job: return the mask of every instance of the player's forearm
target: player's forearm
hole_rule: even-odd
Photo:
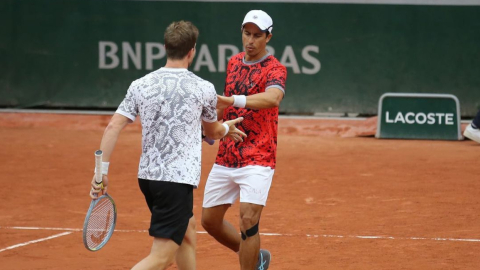
[[[109,162],[111,154],[113,151],[115,146],[118,139],[119,134],[120,133],[115,131],[109,127],[107,127],[104,133],[101,143],[100,148],[103,152],[103,161],[105,162]]]
[[[254,109],[267,109],[277,107],[279,107],[281,100],[280,96],[277,95],[273,93],[267,92],[262,92],[264,93],[260,93],[252,95],[246,97],[246,103],[245,107],[247,108]]]
[[[110,158],[115,146],[121,131],[125,127],[128,122],[125,118],[126,117],[116,114],[115,113],[105,130],[101,141],[100,148],[103,152],[103,162],[109,162]]]
[[[236,95],[229,97],[222,96],[218,96],[218,100],[217,107],[223,109],[229,106],[233,106],[239,108],[262,109],[267,109],[277,107],[279,106],[281,101],[283,98],[283,93],[280,89],[274,88],[270,88],[265,92],[247,96],[241,95]]]

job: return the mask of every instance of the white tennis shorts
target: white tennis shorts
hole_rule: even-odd
[[[207,180],[204,194],[203,207],[208,208],[225,204],[233,204],[240,194],[240,202],[250,203],[265,206],[274,173],[274,168],[253,165],[240,168],[230,168],[214,164]]]

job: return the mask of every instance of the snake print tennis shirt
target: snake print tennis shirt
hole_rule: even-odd
[[[156,180],[189,184],[197,187],[200,181],[202,140],[201,135],[201,120],[212,122],[217,120],[216,106],[217,100],[216,94],[213,84],[195,75],[186,69],[170,68],[161,68],[133,82],[130,86],[124,99],[119,106],[116,112],[134,121],[136,117],[140,117],[142,128],[142,152],[139,165],[138,177],[143,179]]]

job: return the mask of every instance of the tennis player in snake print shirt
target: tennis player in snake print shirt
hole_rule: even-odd
[[[102,171],[105,189],[108,184],[107,174],[110,157],[117,141],[120,132],[126,125],[139,117],[142,125],[142,151],[138,171],[138,183],[151,213],[149,233],[154,238],[150,254],[134,266],[133,270],[150,269],[165,269],[175,257],[178,268],[182,270],[193,270],[196,266],[195,256],[196,236],[193,212],[193,189],[198,186],[200,179],[202,136],[201,128],[203,124],[205,134],[213,139],[234,136],[235,139],[245,137],[244,133],[234,126],[243,120],[238,118],[222,123],[218,122],[216,109],[217,101],[216,91],[211,83],[200,78],[187,70],[194,58],[198,30],[191,22],[179,21],[169,25],[165,31],[164,39],[167,56],[167,61],[165,66],[133,82],[130,86],[124,99],[113,116],[104,133],[100,146],[103,153],[104,162]],[[106,190],[101,190],[92,180],[91,198]]]

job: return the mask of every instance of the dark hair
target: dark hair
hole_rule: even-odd
[[[194,49],[199,33],[197,27],[190,22],[181,20],[183,21],[173,22],[166,28],[164,35],[164,41],[166,49],[167,58],[175,60],[179,60],[184,58],[193,47]]]

